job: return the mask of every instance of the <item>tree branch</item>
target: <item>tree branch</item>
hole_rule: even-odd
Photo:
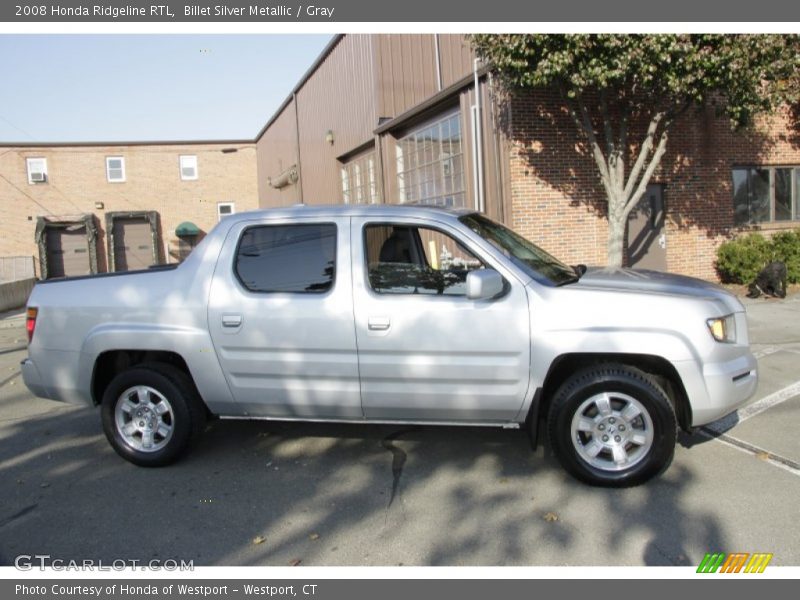
[[[601,114],[603,121],[604,130],[608,155],[611,156],[614,152],[615,147],[610,118],[605,90],[601,90],[599,93],[600,101]]]
[[[587,110],[579,96],[575,101],[578,105],[578,110],[573,107],[562,85],[559,89],[563,102],[576,125],[579,131],[583,131],[592,150],[592,154],[600,173],[602,183],[608,199],[612,197],[612,191],[607,163],[598,142]]]
[[[659,112],[654,115],[649,123],[645,139],[642,144],[637,159],[632,168],[624,189],[624,197],[629,198],[640,176],[642,170],[654,145],[655,136],[659,125],[665,116],[665,112]]]
[[[603,123],[607,152],[607,158],[609,170],[610,185],[616,190],[622,187],[623,182],[619,177],[619,150],[616,146],[613,134],[606,96],[606,91],[601,89],[599,92],[601,116]]]
[[[619,147],[618,180],[622,186],[625,181],[625,165],[627,160],[628,146],[628,127],[629,115],[627,111],[623,109],[621,116],[620,126]]]
[[[632,209],[636,206],[646,190],[648,184],[660,162],[666,150],[669,132],[666,128],[662,133],[652,158],[650,160],[646,170],[641,178],[635,191],[627,200],[624,209],[623,215],[626,219]]]
[[[583,129],[586,134],[597,166],[600,171],[602,183],[610,200],[614,195],[607,161],[599,144],[596,137],[589,113],[582,99],[579,96],[577,100],[580,113],[580,120]]]

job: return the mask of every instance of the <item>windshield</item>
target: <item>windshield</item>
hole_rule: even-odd
[[[483,238],[491,243],[528,274],[538,281],[544,280],[550,284],[561,285],[577,281],[579,277],[573,268],[564,264],[526,239],[507,228],[479,214],[469,214],[458,219]]]

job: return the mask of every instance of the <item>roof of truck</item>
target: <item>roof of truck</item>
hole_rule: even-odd
[[[456,209],[429,205],[413,204],[401,204],[347,205],[316,205],[298,204],[291,206],[256,210],[239,213],[226,218],[236,218],[237,221],[255,217],[299,217],[308,216],[312,217],[327,216],[374,216],[378,215],[388,217],[407,216],[440,216],[445,215],[456,218],[463,215],[473,213],[475,209],[460,208]]]

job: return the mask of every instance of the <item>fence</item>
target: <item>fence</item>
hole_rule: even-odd
[[[34,256],[11,256],[9,257],[0,257],[0,282],[11,282],[35,277],[34,260]]]

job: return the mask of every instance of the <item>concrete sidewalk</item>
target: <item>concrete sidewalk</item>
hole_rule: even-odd
[[[22,326],[24,327],[25,315],[25,308],[20,308],[0,313],[0,329],[5,328],[10,328]]]

